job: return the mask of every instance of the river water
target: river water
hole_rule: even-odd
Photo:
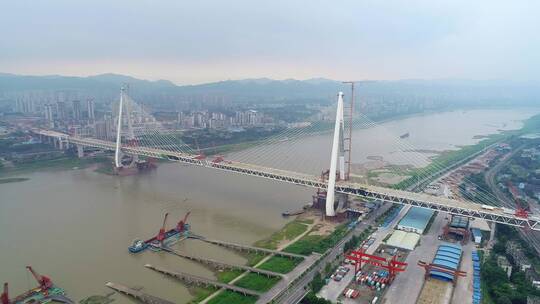
[[[107,290],[104,284],[110,281],[132,286],[144,286],[146,292],[180,303],[187,303],[191,297],[184,285],[142,267],[148,263],[212,278],[212,272],[198,264],[167,255],[148,252],[135,256],[129,254],[127,248],[133,239],[149,237],[159,229],[164,212],[170,212],[170,227],[188,211],[193,211],[189,220],[194,232],[208,237],[249,244],[266,237],[288,222],[279,215],[282,211],[296,208],[310,201],[312,190],[295,186],[212,170],[164,162],[154,171],[134,176],[119,177],[96,173],[90,169],[57,171],[46,170],[18,175],[31,180],[0,185],[0,282],[9,281],[13,295],[34,286],[35,282],[25,271],[25,265],[32,265],[39,271],[48,275],[73,298],[78,300],[92,294],[104,294]],[[409,149],[446,150],[478,142],[473,136],[492,134],[504,129],[516,129],[521,127],[521,121],[540,111],[536,109],[446,111],[445,112],[406,118],[384,123],[376,127],[354,131],[353,162],[365,162],[368,156],[378,155],[393,163],[412,163],[418,166],[427,163],[427,158],[407,156]],[[278,143],[269,148],[277,153],[258,162],[272,166],[308,172],[319,172],[329,161],[331,138],[330,134],[306,137],[298,141]],[[234,263],[245,263],[244,258],[230,251],[193,241],[177,244],[177,250]],[[237,153],[230,156],[248,161],[260,148],[250,151]],[[405,142],[396,140],[397,136],[409,131],[410,136]],[[116,296],[116,303],[130,303],[125,297]]]

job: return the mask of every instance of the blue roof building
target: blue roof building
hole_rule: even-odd
[[[451,270],[458,270],[462,254],[462,249],[460,245],[448,243],[444,243],[440,245],[432,262],[432,264]],[[454,281],[454,275],[440,271],[436,270],[431,270],[430,273],[431,276],[438,279],[448,281]]]
[[[480,244],[482,241],[482,234],[479,228],[473,228],[471,229],[473,237],[475,243]]]
[[[430,220],[434,213],[434,211],[428,209],[417,207],[411,207],[410,209],[397,225],[397,229],[402,230],[409,232],[414,232],[419,234],[423,233]]]

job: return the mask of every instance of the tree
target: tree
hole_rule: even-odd
[[[313,292],[309,292],[304,299],[302,299],[301,303],[304,304],[332,304],[332,302],[322,298],[317,297],[315,293]]]
[[[502,296],[496,300],[496,303],[499,304],[511,304],[513,303],[508,296],[504,295]]]
[[[312,291],[316,293],[317,292],[324,286],[324,281],[322,278],[320,273],[318,271],[314,276],[314,277],[311,283],[310,283]]]

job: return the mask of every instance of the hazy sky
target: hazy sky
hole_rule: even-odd
[[[307,0],[237,1],[166,0],[144,1],[90,1],[0,0],[0,73],[87,75],[110,72],[126,74],[147,79],[168,79],[179,84],[254,77],[297,78],[325,77],[342,80],[424,78],[448,78],[540,80],[540,1],[457,0],[395,1],[388,0],[324,1]]]

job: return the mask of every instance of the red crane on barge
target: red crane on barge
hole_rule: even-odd
[[[32,274],[38,283],[39,284],[39,288],[46,294],[49,288],[50,289],[53,285],[53,284],[52,280],[48,277],[47,276],[38,274],[31,266],[26,266],[26,267]]]
[[[187,220],[191,212],[190,210],[189,212],[187,212],[185,216],[182,220],[177,223],[176,230],[177,231],[180,233],[182,233],[185,229],[186,228],[185,225],[187,224]]]
[[[157,236],[156,239],[160,244],[162,247],[163,245],[163,241],[165,240],[166,236],[166,230],[165,230],[167,218],[168,218],[168,213],[165,213],[162,226],[159,231]]]
[[[3,293],[0,296],[0,298],[1,304],[10,304],[8,289],[8,283],[6,282],[5,281],[3,289]]]

